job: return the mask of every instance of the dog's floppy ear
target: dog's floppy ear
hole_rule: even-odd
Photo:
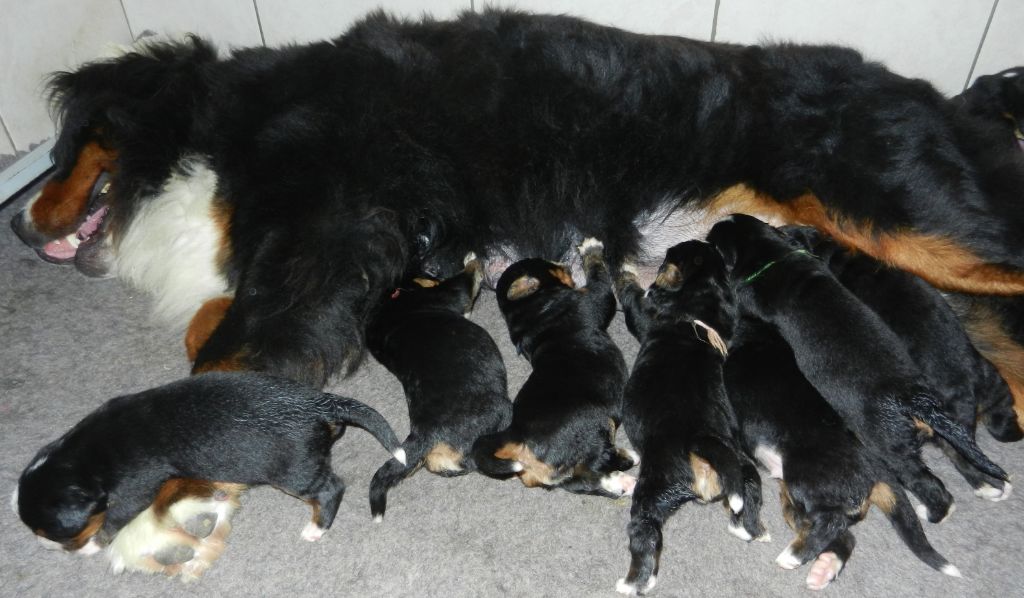
[[[679,267],[672,263],[665,263],[659,271],[654,283],[657,287],[671,291],[676,291],[681,287],[683,280],[683,274]]]
[[[537,278],[527,275],[523,275],[515,280],[511,283],[506,294],[507,299],[514,301],[518,300],[533,294],[540,288],[540,282]]]

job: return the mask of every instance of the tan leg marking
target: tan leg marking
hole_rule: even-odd
[[[206,343],[215,330],[220,324],[233,301],[231,297],[224,296],[207,300],[197,311],[190,322],[184,339],[187,357],[190,362],[194,362],[200,350]]]

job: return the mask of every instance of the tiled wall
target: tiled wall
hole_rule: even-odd
[[[25,150],[52,135],[53,129],[42,94],[45,73],[65,69],[109,51],[110,44],[126,44],[146,30],[175,35],[190,30],[211,38],[223,47],[296,42],[333,37],[366,11],[379,6],[396,13],[414,17],[427,13],[440,18],[489,4],[538,11],[569,13],[632,30],[742,43],[776,40],[837,43],[856,47],[869,57],[884,62],[899,73],[928,79],[948,94],[958,93],[971,77],[1024,63],[1024,49],[1019,32],[1024,22],[1024,0],[698,0],[428,0],[145,0],[35,0],[6,3],[0,14],[0,155]]]

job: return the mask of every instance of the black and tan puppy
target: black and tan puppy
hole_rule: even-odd
[[[483,275],[480,262],[469,253],[462,273],[443,281],[427,278],[414,278],[397,290],[380,306],[367,331],[367,345],[373,356],[399,378],[404,388],[409,407],[410,433],[403,444],[407,458],[406,464],[392,458],[376,472],[370,486],[371,511],[376,521],[384,516],[388,490],[423,466],[433,473],[448,476],[465,474],[477,468],[470,454],[474,443],[480,436],[505,429],[511,421],[512,405],[508,397],[505,367],[497,345],[485,330],[465,317],[472,307]]]
[[[324,393],[293,381],[261,374],[213,373],[195,376],[142,392],[111,399],[57,440],[42,448],[20,477],[14,501],[19,517],[40,538],[69,550],[100,546],[152,503],[166,481],[178,478],[212,480],[249,486],[269,484],[310,503],[314,516],[302,531],[302,538],[314,542],[330,527],[343,497],[344,484],[331,468],[330,449],[349,423],[365,429],[400,460],[405,456],[391,427],[377,411],[352,399]]]
[[[1020,440],[1024,434],[1017,421],[1011,391],[994,366],[981,356],[968,337],[954,311],[938,291],[917,276],[885,265],[867,255],[847,250],[825,235],[810,227],[787,227],[782,230],[792,239],[821,259],[840,282],[878,315],[900,339],[914,361],[931,383],[945,409],[973,435],[979,419],[996,439],[1005,442]],[[1012,488],[1009,483],[984,474],[939,438],[935,438],[974,489],[978,496],[992,500],[1002,500],[1009,497]]]
[[[511,425],[501,432],[482,437],[473,451],[480,471],[493,476],[517,475],[527,487],[561,488],[572,492],[616,497],[631,493],[636,479],[621,472],[635,465],[635,454],[614,444],[615,433],[621,419],[621,400],[628,369],[621,353],[606,331],[617,307],[608,270],[602,256],[603,245],[594,239],[586,239],[580,247],[588,284],[576,289],[568,270],[562,265],[535,258],[516,262],[503,273],[496,287],[497,299],[516,349],[532,363],[532,372],[515,398]]]
[[[725,383],[739,422],[744,449],[761,463],[773,478],[779,479],[784,517],[797,536],[775,560],[782,567],[790,570],[815,559],[805,581],[808,589],[821,590],[834,580],[850,558],[856,541],[849,528],[864,518],[872,505],[881,509],[905,543],[926,564],[949,575],[959,576],[959,571],[932,548],[902,486],[878,457],[866,449],[835,412],[800,372],[791,350],[771,325],[744,316],[740,321],[725,366]]]
[[[920,440],[915,424],[924,423],[985,474],[1006,481],[1006,473],[979,450],[970,433],[943,406],[935,391],[902,345],[898,336],[871,310],[835,279],[826,265],[803,249],[795,249],[782,233],[754,217],[736,214],[716,224],[707,237],[724,255],[742,312],[772,323],[792,349],[801,372],[839,414],[860,440],[888,464],[899,480],[925,504],[928,521],[941,522],[950,512],[953,497],[920,459]]]
[[[629,527],[631,562],[627,576],[618,582],[617,591],[627,594],[644,593],[655,586],[662,546],[662,528],[667,518],[686,502],[726,500],[734,518],[729,530],[744,539],[767,538],[759,519],[761,497],[759,477],[752,463],[744,457],[735,438],[737,423],[726,394],[721,371],[735,322],[735,302],[721,255],[711,244],[690,240],[670,248],[655,280],[646,295],[626,267],[618,286],[628,328],[642,344],[624,394],[624,429],[642,460],[633,499]]]

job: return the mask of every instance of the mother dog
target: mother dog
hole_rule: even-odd
[[[506,264],[528,255],[575,262],[570,249],[587,235],[605,239],[609,264],[631,255],[655,267],[669,245],[702,235],[719,214],[740,211],[771,220],[815,225],[852,246],[952,290],[998,294],[1024,293],[1024,159],[1006,148],[1004,127],[948,100],[924,82],[898,76],[844,48],[787,45],[744,47],[630,33],[569,18],[485,10],[448,21],[405,22],[375,13],[335,40],[299,46],[238,50],[223,60],[201,39],[157,45],[53,77],[52,88],[61,127],[55,151],[56,175],[11,223],[21,238],[51,262],[72,262],[89,276],[119,275],[156,295],[161,312],[191,323],[186,337],[195,370],[265,369],[317,385],[357,363],[363,352],[363,327],[369,310],[410,270],[449,276],[469,250],[485,256],[491,283]]]

